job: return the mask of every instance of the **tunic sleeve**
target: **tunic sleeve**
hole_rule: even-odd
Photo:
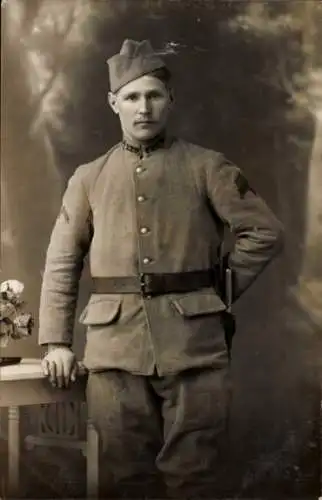
[[[206,168],[206,185],[207,195],[214,209],[222,221],[227,224],[235,237],[235,244],[233,250],[228,257],[228,265],[232,269],[234,278],[234,291],[233,295],[234,301],[246,290],[267,265],[282,249],[283,237],[283,227],[265,202],[251,187],[240,169],[226,159],[223,155],[219,154],[216,161],[208,162]]]
[[[79,167],[70,179],[63,197],[61,208],[52,232],[47,252],[40,299],[39,320],[39,344],[58,343],[72,344],[75,313],[78,295],[79,282],[85,258],[91,242],[92,233],[91,210],[82,178],[83,168]]]

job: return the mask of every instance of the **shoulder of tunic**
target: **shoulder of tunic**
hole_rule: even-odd
[[[225,157],[223,153],[219,151],[201,146],[197,144],[187,141],[183,139],[179,138],[177,141],[178,146],[183,152],[188,160],[191,167],[195,172],[202,171],[208,168],[219,168],[225,161]]]
[[[84,164],[79,165],[74,172],[73,177],[79,179],[79,181],[84,183],[85,186],[89,187],[93,185],[96,181],[99,175],[108,161],[109,157],[116,151],[120,148],[120,142],[112,147],[106,152],[93,160]]]
[[[224,156],[221,152],[213,149],[204,147],[194,143],[185,140],[178,137],[177,141],[178,145],[185,150],[192,160],[210,161],[216,161],[220,160]]]

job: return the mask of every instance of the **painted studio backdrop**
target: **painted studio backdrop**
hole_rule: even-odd
[[[295,497],[320,496],[319,434],[319,388],[322,324],[322,35],[322,3],[316,0],[266,2],[229,0],[2,0],[1,213],[1,279],[14,278],[25,282],[25,292],[29,307],[37,317],[39,295],[46,249],[67,180],[78,165],[97,157],[120,139],[119,124],[107,105],[108,79],[106,59],[119,50],[124,38],[150,39],[156,49],[163,51],[174,74],[176,109],[171,122],[171,130],[186,139],[223,152],[243,169],[254,187],[268,203],[286,227],[286,243],[283,255],[275,261],[236,305],[238,329],[233,348],[233,373],[235,386],[231,423],[231,458],[227,473],[232,495],[250,497],[273,495]],[[37,494],[48,497],[84,495],[85,459],[78,450],[38,445],[31,449],[23,446],[24,496],[36,498]],[[9,344],[5,354],[39,358],[37,323],[32,338]],[[24,424],[29,434],[39,432],[40,409],[25,410]],[[84,342],[84,329],[75,323],[75,349],[81,359]],[[6,464],[6,429],[1,426],[0,462]],[[82,281],[79,311],[87,300],[88,278],[85,271]],[[82,420],[77,413],[67,409],[64,416],[81,429]]]

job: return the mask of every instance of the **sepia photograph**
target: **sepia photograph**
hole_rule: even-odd
[[[322,499],[322,2],[318,0],[1,0],[1,132],[0,291],[0,499],[221,499]]]

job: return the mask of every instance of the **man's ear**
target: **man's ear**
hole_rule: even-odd
[[[174,104],[175,100],[174,90],[171,86],[169,89],[169,94],[170,98],[171,108]]]
[[[108,94],[108,101],[110,106],[114,112],[115,114],[119,114],[119,112],[118,108],[116,95],[112,92],[110,91]]]

